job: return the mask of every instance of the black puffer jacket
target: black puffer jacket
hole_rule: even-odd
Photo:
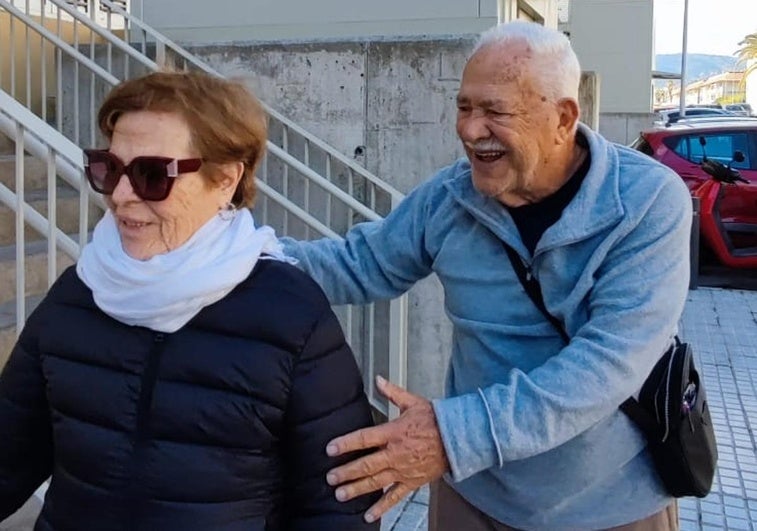
[[[336,319],[320,289],[305,274],[282,262],[260,260],[251,276],[220,301],[207,307],[178,332],[167,334],[121,324],[96,308],[90,290],[80,281],[72,267],[63,274],[30,318],[0,378],[0,520],[15,511],[46,477],[53,476],[36,530],[267,530],[348,530],[379,529],[362,521],[362,514],[377,497],[365,497],[346,503],[337,502],[325,479],[327,470],[347,460],[327,458],[324,447],[331,438],[371,424],[371,417],[358,369]]]

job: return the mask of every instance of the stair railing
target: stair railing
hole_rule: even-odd
[[[26,42],[20,51],[14,44],[6,57],[10,60],[10,80],[0,79],[0,85],[77,145],[102,143],[96,125],[96,110],[103,95],[122,79],[158,69],[158,63],[144,54],[151,53],[160,63],[173,62],[182,68],[197,69],[216,75],[220,74],[109,0],[89,1],[88,16],[60,0],[47,0],[37,13],[30,1],[0,0],[0,9],[10,13],[10,41],[15,43],[22,34]],[[280,233],[306,239],[325,236],[338,237],[359,222],[380,219],[393,209],[403,195],[324,142],[282,116],[269,106],[265,106],[270,118],[268,153],[256,177],[260,195],[254,211],[257,222],[271,225]],[[371,400],[378,409],[393,416],[397,413],[375,392],[373,374],[378,370],[400,385],[406,385],[407,297],[390,302],[358,307],[336,308],[343,327],[362,367]],[[107,12],[105,28],[92,23],[96,7],[103,7]],[[39,73],[34,75],[32,51],[37,46]],[[122,20],[120,29],[111,25],[113,12]],[[17,64],[17,55],[26,57],[21,65]],[[376,333],[388,329],[388,337]]]
[[[56,255],[60,250],[75,260],[88,237],[88,215],[91,202],[103,209],[105,205],[101,198],[92,194],[83,178],[82,151],[67,139],[49,127],[36,116],[4,91],[0,91],[0,132],[15,141],[15,181],[13,190],[0,183],[0,201],[15,212],[15,222],[16,316],[16,333],[20,334],[26,315],[25,271],[26,225],[30,226],[47,239],[47,279],[49,288],[57,277]],[[40,212],[25,200],[25,162],[27,152],[44,161],[47,169],[47,212]],[[79,224],[78,242],[57,227],[57,192],[60,177],[79,192]]]

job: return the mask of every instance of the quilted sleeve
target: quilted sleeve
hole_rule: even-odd
[[[379,523],[367,524],[362,516],[370,506],[378,500],[379,495],[368,495],[346,502],[337,502],[333,488],[326,483],[327,470],[356,458],[355,454],[338,457],[327,457],[325,450],[328,441],[335,437],[372,425],[371,411],[364,391],[360,374],[353,355],[343,336],[339,323],[331,309],[327,308],[316,324],[295,366],[286,420],[287,425],[285,463],[287,467],[287,509],[290,531],[339,531],[379,530]]]
[[[53,459],[51,423],[45,390],[45,381],[42,373],[39,356],[35,346],[35,320],[30,320],[0,375],[0,521],[14,513],[33,493],[36,489],[51,473]]]

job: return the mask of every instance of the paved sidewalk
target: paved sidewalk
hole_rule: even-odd
[[[681,327],[681,336],[693,345],[699,369],[705,380],[710,408],[718,437],[719,466],[712,492],[704,499],[686,498],[679,501],[681,531],[757,531],[757,446],[754,439],[757,425],[757,291],[747,291],[702,288],[690,292]],[[382,523],[382,531],[427,531],[428,488],[423,488],[386,515]]]

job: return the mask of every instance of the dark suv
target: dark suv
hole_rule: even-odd
[[[735,117],[702,118],[683,119],[673,124],[661,125],[643,131],[631,146],[636,149],[645,153],[676,171],[691,190],[695,189],[710,177],[700,167],[704,155],[711,159],[727,164],[731,162],[736,151],[740,151],[744,156],[743,162],[733,162],[732,167],[739,170],[743,178],[749,181],[749,184],[731,185],[727,187],[720,211],[721,219],[725,222],[757,223],[757,118]],[[699,138],[704,138],[705,144],[704,149]]]

